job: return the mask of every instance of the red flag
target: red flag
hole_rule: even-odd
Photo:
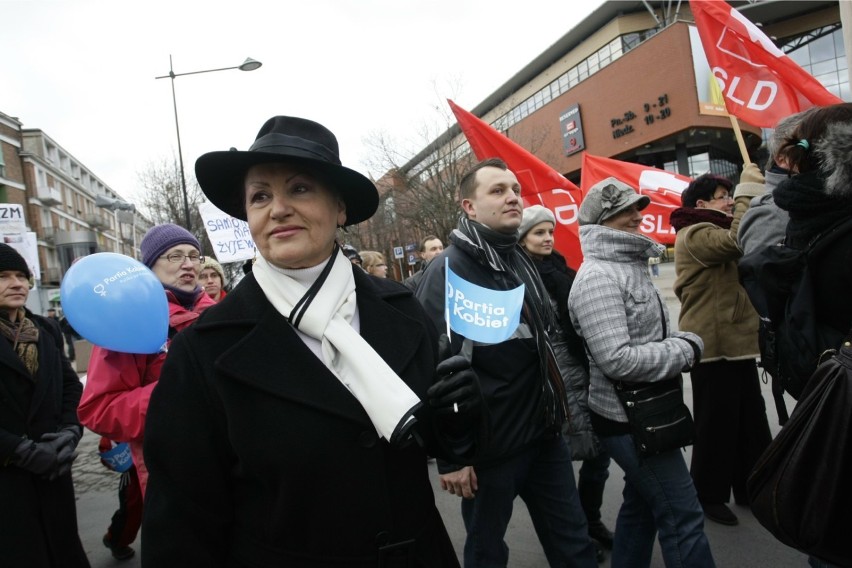
[[[555,248],[564,256],[571,267],[577,270],[582,260],[578,233],[577,218],[578,210],[582,197],[580,189],[566,178],[520,145],[514,142],[477,117],[448,100],[450,106],[473,151],[479,160],[495,157],[501,158],[518,178],[522,189],[521,193],[525,206],[540,204],[552,210],[557,220],[554,234]]]
[[[722,0],[689,0],[702,43],[713,74],[720,87],[728,112],[753,125],[768,128],[774,127],[780,119],[815,106],[831,105],[843,102],[774,45],[772,41],[750,21]]]
[[[690,184],[691,178],[649,166],[600,157],[583,152],[581,188],[584,196],[595,183],[612,176],[637,190],[640,194],[648,196],[652,201],[643,212],[643,220],[639,230],[644,234],[663,244],[674,244],[675,232],[669,222],[669,216],[674,209],[681,207],[681,192]]]

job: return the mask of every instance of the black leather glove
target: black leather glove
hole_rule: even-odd
[[[60,476],[67,474],[70,470],[72,465],[78,454],[75,450],[82,434],[82,428],[77,425],[66,425],[57,432],[44,434],[41,439],[41,443],[51,446],[57,454],[57,467],[47,475],[48,480],[53,480]]]
[[[49,444],[55,448],[57,452],[67,447],[71,448],[72,452],[76,447],[82,435],[82,428],[77,425],[66,425],[57,432],[49,433],[44,434],[41,438],[41,442]]]
[[[58,455],[58,466],[48,477],[49,480],[53,480],[70,473],[73,463],[78,455],[78,451],[70,450],[64,455]]]
[[[478,410],[482,403],[482,395],[478,377],[471,366],[473,345],[471,339],[465,338],[460,352],[455,355],[451,355],[450,342],[446,334],[442,334],[439,339],[439,356],[441,360],[436,368],[437,380],[427,391],[427,401],[437,414],[453,414],[468,415],[474,411]]]
[[[55,472],[58,466],[57,453],[53,447],[45,443],[37,443],[29,439],[25,439],[15,448],[15,454],[14,465],[32,473],[43,477],[48,476]]]

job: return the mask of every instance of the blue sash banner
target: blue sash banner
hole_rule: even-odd
[[[470,283],[457,275],[449,268],[448,259],[445,259],[446,286],[445,313],[448,328],[465,337],[481,343],[499,343],[510,338],[519,325],[524,296],[524,284],[514,289],[506,291],[493,290]]]

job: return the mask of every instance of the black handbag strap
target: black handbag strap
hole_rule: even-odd
[[[662,330],[662,337],[661,341],[663,341],[667,338],[668,332],[666,321],[664,308],[659,293],[655,291],[655,296],[657,300],[660,309]],[[612,378],[607,377],[614,385],[617,390],[623,390],[625,387],[624,382],[620,380],[610,379]],[[671,380],[675,380],[676,378],[670,379],[666,379],[666,381]]]

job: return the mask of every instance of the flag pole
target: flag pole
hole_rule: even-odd
[[[445,294],[444,292],[445,300],[445,312],[446,332],[448,339],[452,339],[451,330],[450,316],[449,299],[449,295],[447,291],[449,287],[449,282],[448,271],[449,273],[448,257],[445,257]]]
[[[729,113],[729,116],[735,135],[743,160],[744,165],[753,162],[749,156],[744,140],[742,132],[738,123],[737,119],[734,115]]]

